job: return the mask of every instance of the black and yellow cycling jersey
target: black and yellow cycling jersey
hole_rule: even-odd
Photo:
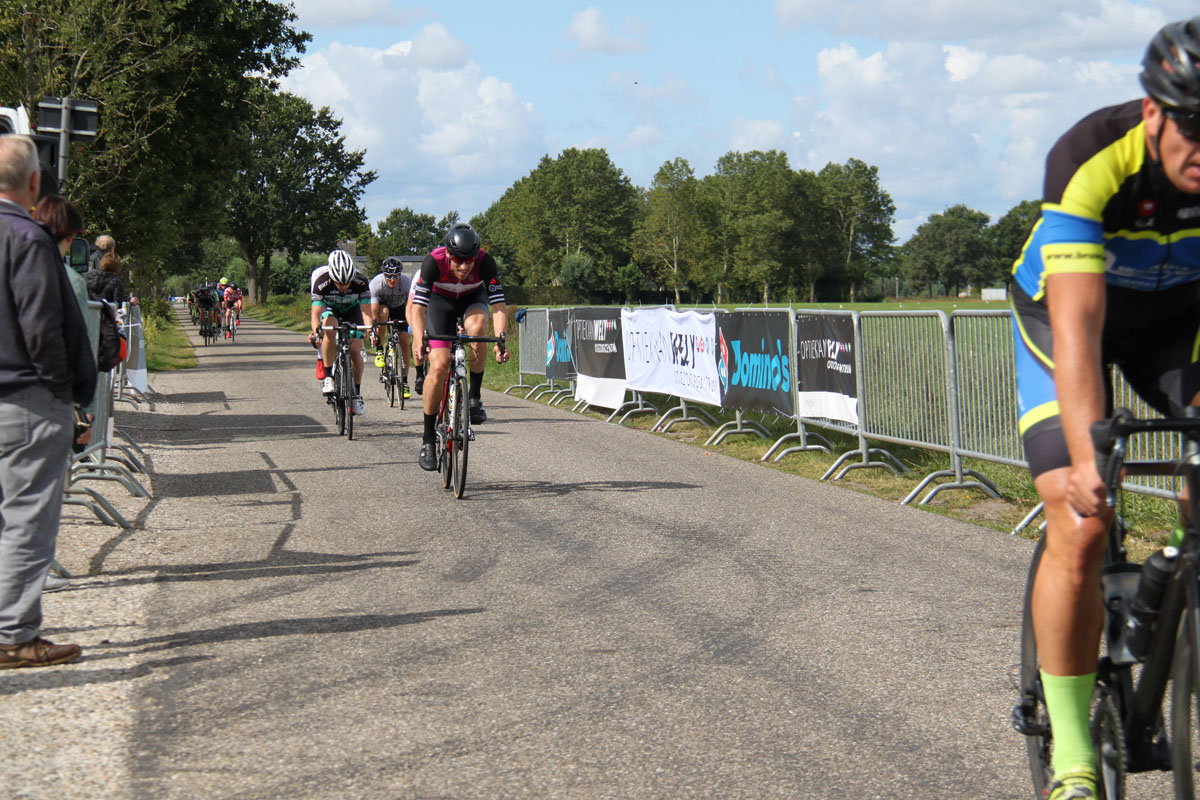
[[[1143,291],[1159,291],[1200,279],[1200,197],[1175,190],[1148,155],[1140,100],[1098,110],[1077,123],[1056,144],[1048,155],[1041,217],[1012,268],[1015,281],[1035,302],[1044,300],[1046,275],[1058,273],[1103,273],[1108,284]]]
[[[1100,345],[1103,364],[1118,366],[1135,391],[1161,414],[1178,415],[1200,389],[1200,199],[1175,189],[1148,155],[1141,100],[1099,110],[1080,121],[1058,141],[1048,156],[1041,216],[1014,266],[1013,318],[1019,422],[1026,457],[1034,476],[1072,464],[1062,430],[1054,372],[1054,345],[1045,294],[1047,275],[1071,273],[1103,274],[1107,285],[1105,316]],[[1107,386],[1107,405],[1111,410],[1112,386]]]

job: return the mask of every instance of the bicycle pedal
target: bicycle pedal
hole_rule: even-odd
[[[467,441],[475,441],[475,435],[472,429],[468,427],[467,432]]]

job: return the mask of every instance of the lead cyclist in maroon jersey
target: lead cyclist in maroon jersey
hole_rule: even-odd
[[[452,226],[445,236],[444,245],[433,250],[423,261],[413,297],[412,325],[414,358],[418,366],[428,358],[427,387],[441,387],[449,368],[450,342],[430,341],[428,354],[421,345],[426,329],[430,334],[451,335],[457,331],[457,320],[462,317],[466,334],[474,336],[485,335],[487,309],[491,307],[494,335],[504,336],[507,326],[507,309],[495,259],[481,248],[478,234],[469,224],[460,222]],[[437,391],[423,392],[424,431],[419,463],[424,470],[433,471],[438,468],[435,448],[437,412],[441,397]],[[470,345],[469,404],[471,425],[479,425],[487,420],[481,401],[481,387],[487,358],[481,342]],[[497,344],[493,348],[498,364],[508,360],[508,353]]]

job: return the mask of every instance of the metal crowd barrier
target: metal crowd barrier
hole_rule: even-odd
[[[505,389],[506,394],[514,389],[523,388],[528,389],[526,397],[530,397],[534,391],[552,388],[554,383],[548,381],[533,385],[526,385],[523,381],[523,375],[546,376],[546,361],[545,344],[549,330],[548,316],[550,309],[540,308],[538,309],[525,309],[525,319],[519,324],[518,359],[519,383]]]
[[[72,454],[68,464],[64,504],[88,507],[102,522],[128,529],[131,525],[116,509],[104,495],[92,488],[81,485],[85,481],[111,481],[121,483],[132,495],[149,498],[150,494],[136,478],[134,472],[146,474],[146,469],[131,448],[114,442],[114,434],[118,432],[114,424],[114,407],[124,377],[121,364],[117,370],[99,373],[96,390],[90,408],[93,416],[90,441],[81,452]],[[98,348],[98,330],[102,304],[96,301],[88,301],[86,317],[93,356]],[[130,440],[133,447],[144,456],[144,451]],[[140,326],[130,334],[141,337]]]
[[[977,489],[997,498],[1000,490],[983,473],[964,467],[964,458],[1026,468],[1018,427],[1011,310],[911,311],[883,311],[853,312],[801,309],[792,312],[790,352],[797,352],[797,320],[809,316],[849,316],[853,322],[858,424],[801,415],[798,382],[793,380],[796,430],[775,441],[760,460],[779,460],[790,453],[810,450],[833,451],[830,441],[809,428],[835,431],[858,438],[857,448],[841,454],[821,479],[840,479],[853,469],[884,467],[898,474],[910,472],[892,453],[871,443],[901,444],[948,454],[950,467],[924,476],[902,503],[928,504],[938,493],[951,489]],[[548,330],[547,309],[529,309],[521,334],[521,373],[545,375],[544,345]],[[1132,441],[1130,458],[1154,460],[1177,457],[1179,437],[1162,434]],[[1172,477],[1141,477],[1124,481],[1125,490],[1173,499],[1180,484]],[[1131,389],[1118,370],[1113,370],[1114,403],[1142,416],[1158,416]],[[690,408],[682,399],[679,407],[668,410],[654,427],[663,426],[670,413]],[[746,427],[739,413],[732,432],[755,432]],[[552,382],[530,388],[543,394],[554,389]],[[1018,531],[1041,511],[1039,506],[1017,527]],[[639,395],[635,411],[647,410]]]

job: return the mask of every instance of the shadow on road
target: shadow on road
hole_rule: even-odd
[[[14,675],[0,684],[0,697],[12,695],[29,690],[50,690],[70,687],[128,681],[142,677],[162,669],[170,669],[198,662],[210,660],[214,656],[182,656],[146,662],[130,668],[115,668],[87,669],[90,662],[111,657],[105,656],[93,657],[94,648],[88,647],[82,657],[71,665],[62,669],[41,671],[23,670],[19,676]],[[54,634],[53,630],[47,629],[46,634]]]
[[[663,481],[589,481],[573,483],[558,483],[546,481],[511,481],[507,482],[482,483],[471,486],[471,494],[482,495],[493,493],[522,498],[558,497],[578,492],[640,492],[662,490],[699,489],[700,485]]]
[[[99,645],[95,649],[140,649],[141,653],[214,643],[224,643],[275,637],[346,633],[389,628],[428,622],[443,618],[484,613],[487,608],[462,608],[399,614],[372,614],[284,619],[232,624],[220,627],[181,632]],[[97,656],[96,658],[119,657],[124,654],[113,653],[112,656]]]

